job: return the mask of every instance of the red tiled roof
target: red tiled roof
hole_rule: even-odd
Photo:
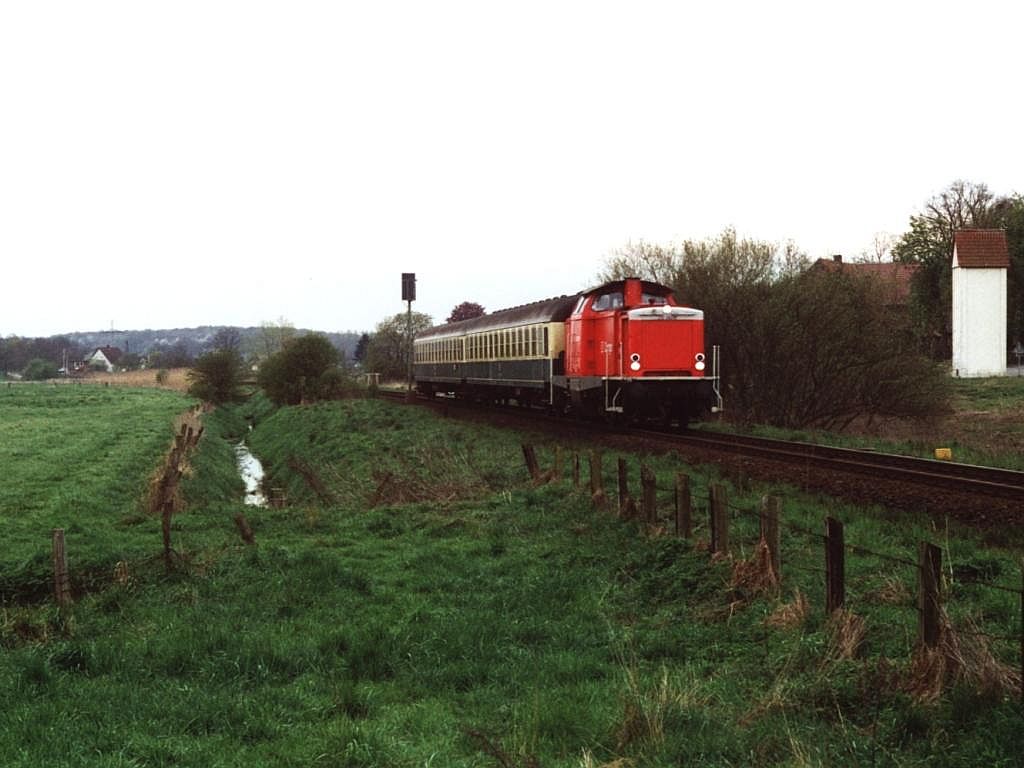
[[[965,268],[1009,268],[1010,264],[1005,230],[964,229],[956,232],[954,236],[954,252],[958,266]]]
[[[877,280],[891,291],[891,303],[896,304],[905,304],[909,301],[911,290],[911,283],[913,276],[918,270],[918,265],[889,262],[879,263],[851,263],[826,259],[817,259],[816,267],[832,270],[841,270],[849,274],[860,275]]]

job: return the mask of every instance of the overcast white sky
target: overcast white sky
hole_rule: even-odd
[[[458,2],[35,2],[0,3],[0,335],[225,324],[250,325],[279,318],[320,330],[365,330],[401,310],[400,272],[413,270],[419,277],[417,309],[441,321],[463,299],[494,309],[588,288],[609,252],[631,240],[665,241],[713,236],[729,225],[759,240],[793,240],[812,257],[867,250],[876,232],[900,233],[925,201],[957,178],[986,183],[998,195],[1024,190],[1021,114],[1020,3],[966,2]]]

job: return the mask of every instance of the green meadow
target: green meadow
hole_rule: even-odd
[[[27,569],[44,579],[50,527],[66,526],[77,599],[70,616],[60,617],[41,588],[5,588],[0,647],[0,766],[581,766],[1012,766],[1024,752],[1019,691],[1010,687],[1019,668],[1020,596],[983,585],[1021,586],[1018,553],[984,547],[976,535],[940,522],[720,477],[712,467],[685,467],[675,455],[626,456],[635,482],[641,459],[658,473],[660,508],[668,514],[675,472],[691,475],[697,523],[692,541],[621,519],[572,484],[569,457],[591,447],[437,416],[422,409],[366,399],[275,409],[259,396],[211,414],[184,487],[189,507],[174,519],[172,568],[161,559],[160,521],[146,515],[141,499],[149,476],[171,439],[171,418],[191,401],[164,393],[26,388],[0,390],[0,434],[4,439],[2,584],[24,585]],[[890,559],[913,559],[920,539],[943,545],[946,606],[968,663],[936,681],[915,663],[915,570]],[[840,624],[824,616],[820,531],[825,514],[845,521],[847,541],[879,554],[848,554],[847,618]],[[783,497],[783,583],[764,591],[743,562],[756,562],[757,502],[767,491]],[[230,444],[244,438],[265,463],[267,485],[285,495],[281,508],[244,508]],[[709,557],[704,507],[710,482],[726,483],[732,509],[732,558]],[[536,487],[528,481],[520,449],[524,440],[535,444],[546,469],[562,449],[563,478]],[[245,544],[234,526],[238,512],[249,518],[256,544]],[[611,498],[615,454],[605,453],[606,484]],[[83,423],[117,436],[86,438]]]
[[[189,398],[173,392],[70,385],[0,385],[0,521],[3,543],[0,547],[0,595],[5,601],[45,596],[51,579],[50,550],[52,528],[65,528],[70,562],[77,575],[78,587],[108,575],[119,561],[139,556],[153,546],[152,535],[141,512],[149,478],[172,439],[172,419],[195,403]]]

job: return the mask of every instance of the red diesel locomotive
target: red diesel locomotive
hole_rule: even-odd
[[[507,401],[542,406],[587,417],[675,420],[683,424],[721,406],[717,374],[705,350],[703,312],[676,304],[670,287],[629,277],[571,296],[559,297],[432,328],[414,340],[414,374],[418,391],[428,395],[442,393],[480,401]]]

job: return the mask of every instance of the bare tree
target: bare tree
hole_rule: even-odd
[[[293,324],[282,316],[275,321],[261,321],[260,326],[260,350],[265,359],[273,355],[282,350],[287,342],[296,336],[296,332]]]
[[[407,334],[407,314],[399,313],[378,323],[367,347],[365,366],[365,370],[379,373],[386,379],[405,379],[413,339]],[[430,316],[422,313],[412,312],[412,331],[413,337],[418,333],[431,327],[432,321]]]

